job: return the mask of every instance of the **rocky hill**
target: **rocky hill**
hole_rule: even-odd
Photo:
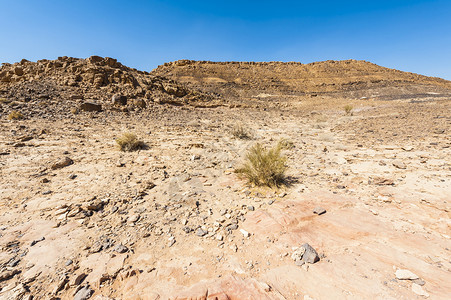
[[[69,57],[60,57],[56,60],[40,60],[36,62],[32,62],[25,60],[12,64],[4,63],[0,69],[0,97],[6,101],[14,108],[28,107],[24,111],[29,115],[44,114],[49,111],[70,112],[69,107],[73,107],[85,101],[101,104],[110,104],[113,95],[125,97],[129,100],[121,104],[128,104],[128,109],[140,108],[157,103],[169,103],[177,105],[191,104],[196,105],[209,105],[214,98],[212,95],[187,88],[183,85],[168,79],[124,66],[115,59],[106,57],[92,56],[86,59],[81,59]]]
[[[385,100],[449,96],[451,92],[451,82],[438,78],[429,77],[382,67],[365,61],[348,60],[342,61],[328,61],[305,64],[294,62],[220,62],[180,60],[159,66],[152,74],[169,78],[187,84],[191,87],[210,92],[214,92],[227,99],[242,100],[246,98],[253,100],[265,99],[265,102],[294,99],[297,101],[304,97],[329,96],[355,99],[366,98]]]

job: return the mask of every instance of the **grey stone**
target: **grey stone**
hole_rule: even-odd
[[[205,236],[208,232],[202,229],[203,228],[198,228],[196,232],[196,235],[201,237]]]
[[[119,253],[124,253],[128,251],[128,248],[125,246],[121,244],[120,244],[116,246],[114,250]]]
[[[307,243],[306,243],[301,246],[305,249],[305,252],[303,256],[303,260],[308,263],[310,263],[312,264],[320,260],[320,259],[316,250]]]
[[[85,300],[89,299],[92,295],[94,291],[88,286],[85,286],[78,290],[74,297],[74,300]]]
[[[324,214],[325,212],[326,214],[326,210],[324,208],[317,206],[319,207],[315,207],[313,211],[313,213],[320,215]]]

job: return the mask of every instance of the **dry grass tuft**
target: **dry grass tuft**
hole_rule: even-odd
[[[344,108],[344,110],[347,116],[348,115],[352,115],[353,106],[352,106],[348,104],[349,105],[345,105]]]
[[[250,131],[242,125],[240,123],[239,125],[235,125],[231,130],[231,134],[234,138],[239,139],[247,140],[252,139],[252,135]]]
[[[21,112],[17,111],[12,111],[8,116],[8,120],[19,120],[24,119],[24,115]]]
[[[145,143],[143,141],[139,140],[135,134],[131,133],[125,133],[116,139],[116,142],[119,146],[121,151],[127,151],[125,152],[132,151],[142,149],[145,147]]]
[[[279,142],[276,147],[269,149],[265,149],[261,144],[257,143],[248,151],[244,165],[240,168],[236,169],[235,172],[248,180],[248,182],[257,186],[262,186],[277,187],[284,183],[286,179],[285,172],[287,170],[286,161],[286,157],[281,154],[281,152],[284,147],[283,143]]]

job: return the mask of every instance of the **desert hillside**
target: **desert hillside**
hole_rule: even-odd
[[[86,59],[63,57],[56,60],[26,61],[1,66],[0,75],[0,300],[58,299],[95,300],[131,299],[317,299],[448,299],[451,293],[451,85],[448,81],[384,68],[362,61],[323,62],[305,65],[296,63],[220,63],[181,61],[166,64],[149,73],[128,68],[113,59],[94,56]],[[278,149],[277,161],[282,163],[283,174],[276,185],[255,185],[238,171],[244,168],[249,153],[258,144],[267,149]]]
[[[349,60],[341,61],[328,61],[305,64],[293,62],[216,62],[181,60],[161,65],[151,73],[185,83],[205,91],[215,92],[227,99],[265,99],[267,103],[273,100],[279,100],[286,101],[294,98],[294,102],[305,97],[327,96],[357,99],[362,97],[381,100],[393,100],[407,97],[411,99],[429,97],[449,96],[451,92],[451,82],[438,78],[433,78],[386,68],[364,61]]]

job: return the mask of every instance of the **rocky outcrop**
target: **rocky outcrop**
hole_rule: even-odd
[[[42,112],[43,108],[55,111],[53,107],[75,106],[74,102],[84,99],[88,99],[111,105],[118,104],[122,106],[129,105],[133,108],[141,109],[153,104],[169,103],[179,105],[201,105],[208,106],[215,98],[213,94],[198,91],[187,87],[179,83],[161,76],[156,76],[144,71],[140,71],[124,66],[115,59],[107,57],[92,56],[86,59],[81,59],[64,56],[54,60],[41,60],[34,62],[23,60],[14,64],[4,63],[0,69],[0,98],[15,103],[19,106],[40,106],[38,111]],[[62,109],[61,112],[70,112],[70,109]]]

